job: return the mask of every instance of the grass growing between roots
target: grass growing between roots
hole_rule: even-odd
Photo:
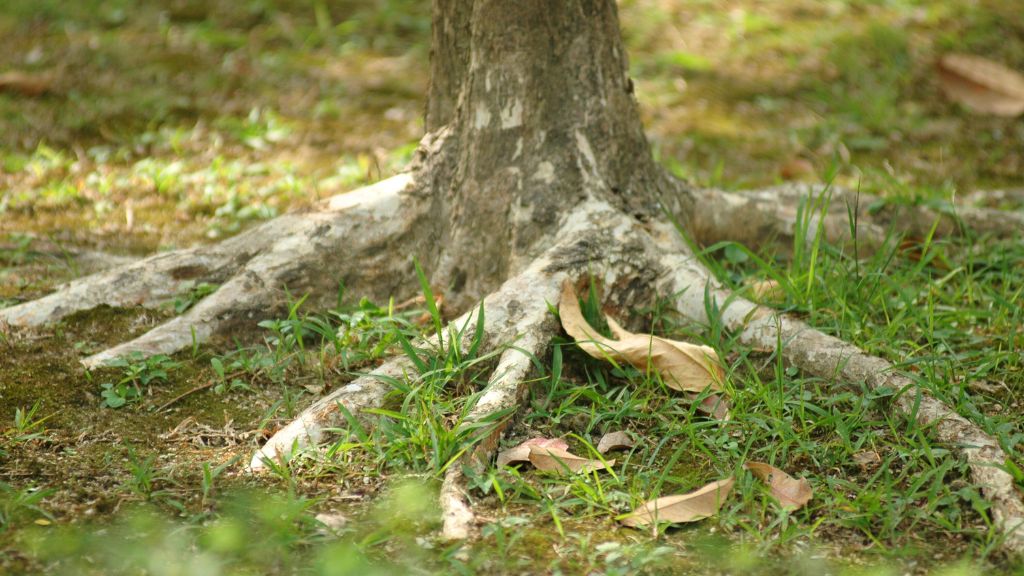
[[[199,284],[157,311],[99,309],[77,315],[38,338],[0,334],[0,572],[206,574],[434,572],[822,574],[1012,573],[1015,567],[999,556],[988,510],[962,463],[917,424],[887,408],[899,390],[846,389],[784,367],[779,356],[745,348],[715,320],[728,302],[709,303],[710,326],[683,324],[662,304],[633,312],[647,331],[713,346],[725,363],[732,420],[713,422],[651,374],[594,360],[562,338],[538,359],[528,408],[506,433],[503,448],[537,436],[566,438],[573,453],[592,458],[602,433],[626,429],[639,441],[608,470],[564,478],[521,465],[472,476],[482,537],[470,545],[436,540],[438,478],[466,449],[474,431],[461,426],[497,358],[467,345],[433,349],[414,342],[443,328],[431,293],[412,305],[368,302],[341,290],[334,310],[308,310],[297,293],[286,317],[263,322],[259,336],[198,347],[172,357],[83,373],[77,359],[187,309],[213,289]],[[412,2],[197,2],[137,3],[129,1],[38,2],[16,1],[0,9],[0,66],[56,75],[51,92],[36,99],[0,93],[0,304],[20,303],[84,272],[73,254],[84,247],[131,255],[218,238],[295,207],[392,173],[406,162],[420,130],[429,15]],[[944,202],[977,186],[1020,185],[1021,123],[970,117],[942,100],[930,79],[930,59],[945,50],[973,51],[1024,69],[1015,2],[733,2],[713,11],[702,1],[620,3],[645,123],[663,164],[700,185],[732,188],[773,183],[793,157],[810,162],[809,180],[860,187],[894,202]],[[773,279],[780,288],[768,304],[879,355],[999,440],[1022,484],[1020,395],[1024,388],[1024,243],[976,238],[940,240],[900,237],[861,258],[818,241],[778,254],[726,242],[701,251],[721,282],[750,295],[752,281]],[[411,355],[415,366],[369,425],[352,420],[319,450],[294,451],[261,480],[238,474],[254,448],[314,398],[369,370],[391,354]],[[732,474],[738,483],[719,514],[700,523],[650,532],[619,527],[615,519],[650,497],[684,492]],[[784,512],[742,466],[748,459],[767,462],[810,480],[815,497],[803,510]],[[846,211],[823,198],[803,210],[804,233],[815,210]],[[601,326],[596,289],[582,306],[593,326]]]
[[[181,416],[213,395],[247,403],[279,393],[258,421],[268,428],[293,416],[306,388],[316,392],[372,365],[388,352],[414,357],[415,370],[393,384],[394,396],[367,427],[354,419],[321,449],[294,452],[272,466],[271,499],[252,492],[253,480],[237,477],[237,459],[253,447],[249,442],[214,451],[224,462],[194,463],[187,473],[171,460],[129,448],[121,462],[120,489],[126,512],[100,523],[57,528],[44,486],[2,484],[4,538],[29,566],[54,565],[65,571],[155,569],[170,562],[187,573],[310,570],[346,574],[341,568],[451,570],[494,573],[523,570],[631,572],[639,569],[744,573],[816,571],[853,563],[936,569],[966,557],[985,565],[998,542],[977,487],[968,483],[966,467],[908,418],[893,415],[886,406],[899,391],[838,390],[835,384],[785,369],[777,356],[743,348],[720,326],[681,325],[662,307],[637,311],[658,334],[714,346],[726,364],[732,420],[711,421],[653,375],[592,360],[567,340],[555,342],[548,357],[537,358],[538,373],[526,413],[506,434],[505,446],[536,436],[567,438],[572,453],[598,458],[595,446],[602,433],[626,429],[639,440],[610,470],[564,478],[529,467],[488,469],[469,481],[481,498],[482,540],[465,548],[435,540],[437,479],[470,445],[473,430],[459,426],[483,385],[494,355],[476,356],[473,336],[467,349],[414,347],[412,338],[435,330],[436,308],[396,311],[364,301],[323,314],[305,312],[297,301],[287,318],[264,323],[264,345],[179,361],[208,364],[196,381],[239,383],[183,398]],[[774,306],[808,316],[815,324],[890,359],[919,383],[980,423],[1015,459],[1020,430],[1013,411],[1022,382],[1019,324],[1024,249],[1016,243],[944,242],[900,243],[860,261],[824,245],[804,253],[816,266],[798,258],[778,262],[731,243],[708,248],[722,280],[742,290],[748,278],[776,277],[782,288]],[[736,489],[718,515],[695,526],[648,532],[618,527],[614,519],[654,496],[687,491],[729,474],[737,477]],[[810,480],[816,495],[807,508],[785,512],[741,466],[748,459],[769,462]],[[4,438],[4,449],[17,471],[52,439],[44,404],[20,411]],[[154,383],[139,403],[108,413],[151,410],[171,394]],[[593,318],[598,309],[592,290],[583,306]]]

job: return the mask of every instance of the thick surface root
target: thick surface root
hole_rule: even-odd
[[[233,274],[249,256],[241,252],[233,257],[218,246],[217,249],[194,248],[158,254],[72,281],[55,292],[39,299],[0,310],[0,322],[15,327],[36,327],[57,321],[71,314],[103,305],[119,307],[152,306],[171,299],[198,282],[216,283]]]
[[[392,389],[388,379],[403,379],[413,367],[412,362],[406,357],[396,357],[369,373],[323,397],[307,408],[294,420],[276,432],[252,457],[248,468],[249,472],[258,473],[268,469],[268,461],[274,462],[283,460],[285,456],[321,441],[327,428],[344,424],[344,417],[338,407],[342,406],[355,416],[364,410],[382,406],[387,393]]]
[[[1005,469],[1007,457],[997,440],[919,387],[909,378],[896,372],[893,366],[885,360],[865,353],[854,345],[814,329],[797,319],[762,307],[718,288],[710,292],[722,308],[722,320],[727,328],[739,333],[742,344],[761,349],[775,350],[782,343],[781,353],[786,362],[809,374],[846,384],[863,382],[872,389],[888,388],[899,392],[893,404],[901,413],[913,417],[921,427],[930,430],[933,435],[967,460],[972,480],[992,506],[991,511],[995,524],[1004,536],[1003,548],[1014,554],[1024,554],[1024,504],[1011,476]],[[695,321],[706,323],[705,286],[716,286],[708,272],[693,259],[681,254],[666,254],[661,257],[662,264],[674,271],[664,288],[665,293],[677,294],[676,307],[679,312]]]
[[[854,232],[859,249],[871,251],[882,245],[892,233],[905,234],[915,238],[925,238],[938,222],[935,232],[940,237],[965,233],[988,234],[1001,238],[1017,238],[1024,233],[1024,212],[1000,210],[974,206],[972,202],[981,202],[992,196],[1003,199],[1015,197],[1011,190],[970,196],[971,203],[961,202],[942,212],[923,206],[905,206],[887,205],[878,213],[871,212],[879,198],[840,188],[831,188],[823,195],[824,185],[791,184],[772,188],[733,193],[712,189],[691,190],[694,200],[693,210],[686,223],[688,231],[703,244],[727,240],[755,247],[773,240],[782,251],[790,249],[795,235],[802,230],[805,235],[803,242],[812,243],[819,232],[826,242],[837,245],[852,244]],[[855,217],[855,225],[851,225],[850,216]]]
[[[336,294],[338,282],[362,288],[360,282],[380,287],[379,292],[394,292],[394,278],[404,278],[408,262],[394,256],[413,242],[428,206],[417,194],[413,175],[406,173],[322,202],[310,212],[288,214],[217,245],[155,255],[135,263],[77,280],[41,299],[0,310],[0,322],[16,327],[28,327],[56,321],[74,312],[104,305],[124,307],[137,305],[154,306],[175,297],[200,282],[222,285],[183,315],[166,322],[138,338],[87,358],[83,363],[90,368],[131,353],[169,354],[204,341],[233,327],[251,325],[286,304],[290,292],[296,298],[308,293],[324,296]]]
[[[502,411],[513,410],[522,404],[528,391],[527,382],[538,358],[542,357],[557,329],[555,319],[546,308],[545,302],[541,301],[538,306],[536,301],[521,324],[524,328],[510,349],[503,352],[490,380],[479,399],[466,418],[466,424],[478,422],[491,415]],[[468,490],[465,485],[465,467],[479,474],[493,458],[502,433],[512,418],[511,414],[476,441],[476,446],[458,461],[451,464],[445,473],[440,493],[440,501],[443,523],[442,538],[453,540],[469,538],[474,526],[475,518],[471,508]],[[549,279],[548,296],[557,298],[557,284],[552,287]]]
[[[656,249],[653,239],[633,220],[602,202],[589,201],[582,204],[565,218],[549,249],[484,300],[484,345],[479,353],[488,353],[506,345],[487,385],[468,416],[467,423],[475,422],[501,411],[512,410],[523,403],[535,359],[542,355],[559,325],[547,306],[557,304],[563,279],[596,272],[604,285],[613,288],[618,307],[626,307],[650,300],[655,272],[641,255]],[[381,377],[403,377],[411,367],[404,359],[396,359],[317,402],[279,432],[253,456],[249,467],[256,472],[266,467],[265,461],[319,441],[325,429],[343,423],[337,406],[340,401],[350,413],[381,406],[390,387]],[[446,471],[440,496],[444,521],[443,536],[450,539],[461,539],[472,535],[474,518],[464,481],[464,469],[482,470],[492,459],[504,428],[512,418],[511,414],[481,437],[459,462],[452,463]],[[452,323],[467,338],[474,333],[476,308]],[[349,393],[346,389],[354,386],[356,391]]]
[[[344,417],[338,407],[339,403],[356,416],[366,409],[381,407],[391,386],[387,380],[406,378],[414,368],[407,357],[396,357],[372,372],[320,399],[304,411],[292,422],[276,433],[253,457],[250,463],[250,470],[259,471],[265,468],[264,459],[273,459],[296,448],[303,448],[320,442],[324,429],[344,425]],[[484,342],[478,353],[486,353],[499,343],[512,341],[519,330],[521,318],[530,310],[523,305],[538,302],[543,306],[544,294],[538,294],[541,300],[521,299],[526,293],[532,296],[537,270],[532,268],[523,274],[510,280],[484,301]],[[465,349],[476,331],[479,310],[478,307],[449,323],[444,334],[447,339],[453,334],[459,334],[462,341],[457,344]],[[425,341],[426,346],[438,346],[437,336]],[[455,344],[449,339],[443,345],[448,346]]]

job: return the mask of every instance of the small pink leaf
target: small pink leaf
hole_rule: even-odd
[[[697,406],[698,410],[711,416],[720,421],[728,421],[731,417],[728,402],[721,396],[714,394],[710,394],[703,398]],[[692,402],[696,401],[700,394],[693,393],[686,393],[687,398]]]
[[[533,445],[529,447],[530,452],[529,457],[530,462],[539,470],[550,471],[562,473],[569,472],[577,473],[581,472],[586,473],[591,471],[604,469],[613,465],[615,461],[610,459],[607,463],[597,460],[587,459],[572,454],[561,448]]]
[[[805,478],[795,479],[782,470],[765,463],[752,461],[746,463],[745,467],[757,477],[767,484],[770,492],[778,501],[782,508],[788,510],[795,510],[801,508],[812,498],[813,492],[809,483]]]
[[[499,469],[513,462],[525,462],[530,460],[530,447],[535,446],[550,447],[564,450],[568,450],[568,443],[559,438],[552,439],[544,438],[535,438],[526,441],[517,446],[501,452],[498,454],[496,464]]]

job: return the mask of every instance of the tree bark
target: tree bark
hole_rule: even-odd
[[[504,278],[521,270],[548,245],[559,218],[585,199],[601,199],[629,213],[651,215],[657,211],[657,197],[665,187],[661,171],[654,164],[642,128],[620,36],[616,4],[610,0],[515,1],[491,0],[476,2],[437,0],[434,4],[432,78],[426,116],[427,130],[445,133],[445,151],[434,176],[442,209],[439,243],[444,249],[436,264],[438,280],[449,287],[463,305],[479,299]]]

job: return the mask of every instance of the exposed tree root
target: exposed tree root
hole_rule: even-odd
[[[356,417],[366,409],[382,407],[388,392],[392,389],[390,380],[406,378],[414,369],[411,359],[404,356],[396,356],[380,367],[320,399],[300,414],[297,418],[280,430],[255,453],[250,462],[250,470],[259,471],[265,468],[264,459],[275,459],[296,448],[303,448],[320,443],[325,429],[345,424],[339,404]],[[520,302],[524,290],[528,291],[535,272],[531,270],[505,283],[500,290],[484,301],[484,342],[479,353],[485,353],[492,349],[496,342],[503,342],[515,334],[520,315],[536,302]],[[459,346],[466,347],[474,334],[480,308],[474,308],[448,324],[443,336],[449,339],[443,343],[447,347],[453,344],[450,338],[457,333],[460,337]],[[431,347],[439,346],[438,337],[434,336],[424,343]]]
[[[79,274],[92,274],[116,267],[129,265],[138,261],[138,257],[114,254],[98,251],[85,250],[67,254],[73,261],[73,266]],[[51,256],[59,258],[61,255],[52,254]]]
[[[586,201],[566,217],[552,247],[522,272],[508,281],[484,300],[484,353],[502,345],[512,346],[502,353],[491,379],[467,418],[467,425],[521,404],[525,396],[527,380],[535,359],[542,354],[557,329],[555,318],[548,311],[548,305],[558,303],[561,282],[571,274],[598,273],[604,284],[614,289],[620,307],[650,299],[651,281],[657,273],[641,255],[655,249],[653,239],[634,221],[601,201]],[[297,446],[301,447],[320,442],[324,429],[341,424],[340,403],[351,413],[382,405],[390,386],[384,379],[404,377],[411,366],[405,358],[395,358],[370,374],[318,401],[274,436],[251,459],[250,470],[263,470],[267,458],[276,458]],[[459,462],[451,464],[446,472],[440,496],[444,524],[443,536],[450,539],[467,538],[472,530],[474,518],[463,483],[464,465],[479,471],[493,458],[501,433],[512,418],[508,417],[475,441],[474,445]],[[477,320],[475,310],[450,324],[468,338]]]
[[[543,355],[557,328],[554,318],[545,307],[550,298],[545,300],[526,303],[531,308],[519,324],[523,328],[513,346],[503,353],[490,381],[466,418],[466,424],[478,422],[493,414],[515,408],[524,402],[527,390],[527,382],[536,360]],[[475,518],[470,505],[468,491],[464,484],[464,468],[468,467],[477,473],[482,472],[492,459],[503,431],[512,418],[509,416],[476,441],[476,446],[446,470],[440,493],[440,500],[443,522],[442,537],[446,539],[464,539],[470,536]],[[558,299],[558,285],[549,277],[543,284],[548,297]]]
[[[720,289],[713,289],[711,294],[722,308],[722,320],[728,329],[738,332],[742,343],[756,348],[776,350],[780,341],[783,348],[778,351],[788,363],[807,373],[843,384],[864,383],[872,389],[887,388],[898,392],[893,404],[900,412],[911,417],[924,428],[931,430],[936,439],[948,445],[966,459],[971,472],[971,479],[990,503],[993,519],[1004,537],[1003,548],[1015,554],[1024,554],[1024,504],[1011,476],[1006,470],[1007,457],[997,440],[919,387],[908,377],[900,374],[884,359],[867,354],[852,344],[825,334],[788,315],[777,313]],[[666,293],[678,294],[675,307],[682,315],[706,324],[705,286],[716,285],[705,268],[682,251],[661,256],[662,265],[674,271],[665,287]]]
[[[557,327],[546,306],[557,303],[562,279],[594,275],[601,282],[611,306],[620,310],[651,301],[655,294],[675,294],[679,312],[706,323],[705,285],[722,308],[722,320],[746,345],[774,349],[781,340],[784,360],[813,375],[900,391],[893,404],[966,458],[973,479],[992,506],[992,515],[1009,551],[1024,554],[1024,505],[1005,467],[1006,456],[998,442],[893,369],[892,365],[788,316],[778,314],[721,290],[669,226],[630,215],[607,199],[615,199],[590,164],[590,145],[580,140],[582,192],[574,198],[575,206],[562,212],[553,233],[508,257],[510,278],[483,300],[483,354],[504,349],[488,384],[467,417],[470,424],[523,403],[533,359],[542,355]],[[218,245],[162,254],[75,281],[41,300],[0,310],[0,323],[20,327],[37,326],[95,306],[152,306],[174,297],[196,282],[219,283],[221,288],[185,313],[136,339],[85,359],[90,367],[129,353],[172,353],[236,326],[253,325],[287,301],[286,286],[296,294],[312,293],[322,305],[339,280],[361,294],[392,294],[411,287],[408,255],[422,253],[429,232],[419,231],[434,215],[430,195],[411,172],[323,202],[310,212],[289,214]],[[796,211],[816,189],[790,186],[741,194],[728,194],[712,190],[686,192],[694,204],[683,224],[700,241],[732,240],[754,245],[767,239],[791,239],[797,230],[806,230],[809,242],[820,229],[829,243],[850,240],[849,214],[856,214],[858,243],[865,246],[884,242],[894,214],[868,214],[869,198],[840,190],[833,192],[831,213],[811,210],[801,226]],[[345,424],[339,405],[358,417],[368,408],[383,406],[394,379],[405,379],[414,368],[409,358],[398,357],[314,403],[255,453],[249,465],[253,472],[297,448],[318,444],[327,429]],[[463,476],[466,470],[480,471],[491,459],[509,416],[476,440],[464,456],[447,468],[440,494],[445,538],[466,538],[473,533],[474,518]],[[1020,234],[1024,215],[977,208],[958,208],[956,221],[925,208],[909,207],[899,215],[902,230],[926,234],[940,216],[938,234],[954,234],[966,228],[1002,236]],[[450,324],[444,338],[458,334],[464,346],[473,334],[479,308],[474,308]],[[450,263],[451,279],[457,278],[461,260],[446,252],[434,262]],[[521,209],[511,217],[532,222],[535,216]],[[441,140],[427,138],[424,146],[439,149]],[[488,282],[476,278],[469,293]]]
[[[300,450],[320,442],[323,438],[325,429],[344,424],[344,418],[338,406],[343,406],[354,416],[365,410],[382,406],[387,393],[392,389],[388,379],[402,379],[413,368],[411,360],[404,357],[396,357],[369,373],[321,398],[307,408],[295,419],[275,433],[252,457],[248,470],[254,473],[265,471],[268,467],[267,461],[278,461],[294,450]]]
[[[854,228],[859,249],[873,251],[888,239],[891,231],[923,238],[936,226],[935,234],[940,237],[965,233],[989,234],[1002,238],[1017,238],[1024,233],[1024,212],[1003,211],[964,204],[950,205],[947,210],[940,211],[926,206],[901,206],[879,203],[877,197],[841,188],[830,188],[823,195],[824,187],[805,184],[792,184],[772,188],[733,193],[712,189],[689,190],[694,200],[694,208],[686,224],[689,232],[705,244],[726,240],[756,247],[774,239],[783,251],[791,248],[794,235],[801,229],[806,233],[805,241],[811,243],[820,232],[826,242],[839,245],[852,243]],[[801,208],[805,219],[803,229],[797,224]],[[856,226],[851,226],[850,215],[856,219]],[[998,197],[1008,196],[1010,192],[1002,192]],[[828,210],[823,210],[827,198]]]
[[[91,368],[134,352],[150,355],[176,352],[240,324],[251,324],[287,302],[286,286],[297,294],[314,293],[321,297],[335,292],[339,280],[362,287],[360,281],[393,293],[396,280],[409,264],[391,256],[391,249],[405,249],[415,236],[427,203],[417,197],[413,175],[405,173],[353,192],[325,200],[310,212],[288,214],[217,245],[159,254],[131,264],[71,282],[60,290],[41,299],[0,310],[0,322],[17,327],[30,327],[56,321],[72,313],[102,305],[125,307],[138,305],[155,306],[180,294],[198,282],[223,283],[218,290],[181,315],[132,340],[87,358],[82,363]]]
[[[966,195],[960,199],[961,204],[972,206],[996,206],[1002,204],[1007,204],[1019,207],[1024,207],[1024,188],[1009,189],[981,190],[974,191]]]

